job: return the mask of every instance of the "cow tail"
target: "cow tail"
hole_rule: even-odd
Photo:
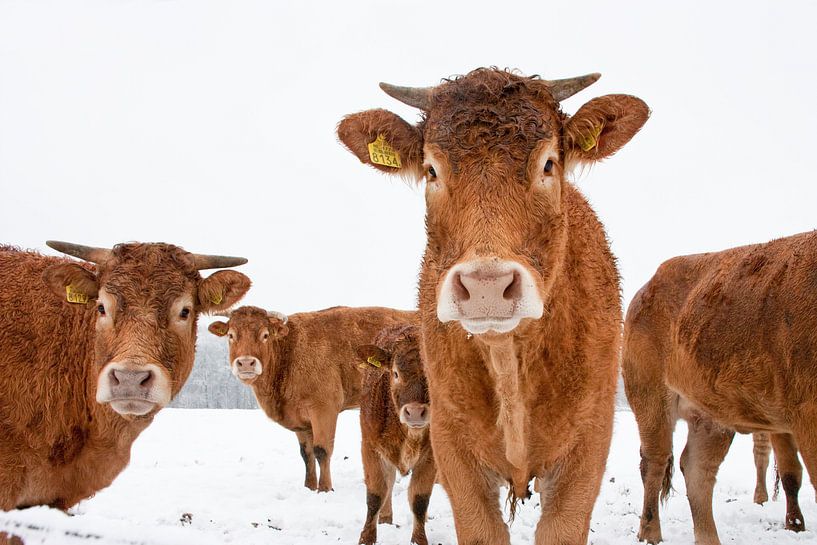
[[[669,455],[664,477],[662,484],[660,495],[660,499],[662,503],[665,503],[670,494],[673,490],[672,485],[672,479],[674,471],[674,459],[673,455]]]

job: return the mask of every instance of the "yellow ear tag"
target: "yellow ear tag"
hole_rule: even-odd
[[[82,292],[70,285],[66,286],[66,299],[69,303],[84,304],[88,303],[89,299],[88,295]]]
[[[210,302],[215,305],[219,305],[222,303],[223,299],[223,295],[219,292],[218,294],[211,296]]]
[[[382,364],[375,356],[370,356],[367,358],[367,362],[371,365],[375,367],[379,368],[383,365]]]
[[[583,151],[587,152],[596,147],[598,142],[598,138],[602,130],[602,125],[597,125],[599,126],[595,126],[589,135],[583,135],[578,142]]]
[[[376,140],[368,144],[368,148],[370,159],[373,163],[394,168],[401,168],[401,162],[399,154],[385,139],[384,135],[379,134]]]

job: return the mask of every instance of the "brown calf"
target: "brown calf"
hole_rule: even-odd
[[[495,69],[479,69],[433,88],[417,89],[381,85],[388,94],[423,111],[422,119],[416,127],[386,110],[372,110],[348,116],[338,126],[338,137],[361,161],[385,172],[426,180],[427,242],[420,278],[419,302],[423,354],[430,391],[432,417],[431,438],[441,481],[451,500],[459,544],[509,544],[509,533],[500,509],[499,484],[507,481],[514,500],[527,498],[529,480],[542,478],[542,514],[536,530],[536,543],[584,544],[587,540],[591,513],[600,485],[611,438],[620,344],[621,310],[618,273],[602,225],[584,198],[566,176],[575,168],[608,157],[622,147],[645,123],[649,112],[643,101],[627,95],[609,95],[591,100],[571,116],[562,112],[559,102],[597,80],[598,74],[551,82]]]
[[[817,232],[809,232],[760,244],[711,253],[678,257],[663,263],[651,280],[636,294],[628,310],[624,333],[623,372],[627,395],[639,425],[645,496],[639,538],[654,544],[661,540],[658,506],[659,496],[668,489],[672,460],[672,430],[677,417],[686,419],[690,433],[680,463],[687,485],[687,493],[692,512],[696,542],[700,545],[720,544],[712,514],[712,493],[717,471],[736,432],[769,432],[787,501],[786,529],[802,530],[804,526],[797,499],[803,473],[796,453],[799,447],[813,483],[817,484],[817,378],[817,312]]]
[[[320,311],[294,314],[288,317],[279,313],[269,313],[261,308],[246,306],[232,311],[227,322],[216,321],[209,326],[209,331],[217,336],[229,336],[229,360],[233,374],[252,389],[259,404],[269,418],[296,433],[306,470],[304,486],[321,491],[332,490],[330,464],[338,415],[342,410],[358,407],[362,376],[353,347],[369,342],[384,327],[416,320],[416,313],[376,307],[358,308],[336,307]],[[320,481],[316,472],[316,459],[320,467]]]
[[[436,475],[428,429],[430,418],[428,389],[420,355],[419,327],[415,325],[402,325],[385,329],[379,333],[372,344],[357,348],[358,355],[368,370],[362,385],[360,415],[362,438],[362,455],[367,493],[367,517],[358,543],[372,545],[377,539],[377,523],[392,523],[392,491],[396,469],[403,475],[412,472],[408,493],[410,506],[414,515],[414,526],[411,542],[420,545],[428,545],[425,529],[426,513]]]
[[[193,366],[198,313],[222,309],[237,302],[251,286],[248,277],[235,271],[219,271],[203,279],[198,270],[244,264],[245,259],[195,255],[168,244],[120,244],[109,250],[49,241],[51,247],[90,262],[81,263],[0,246],[0,466],[0,511],[43,504],[66,509],[110,484],[129,462],[131,444],[157,413],[181,389]]]

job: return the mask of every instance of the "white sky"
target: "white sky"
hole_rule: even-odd
[[[345,113],[384,106],[414,121],[418,113],[381,93],[378,82],[424,86],[480,66],[497,65],[555,78],[600,71],[603,79],[564,104],[571,113],[593,96],[623,92],[642,97],[654,111],[646,126],[617,156],[585,173],[578,182],[607,227],[624,279],[625,303],[667,257],[765,240],[815,228],[816,183],[811,171],[817,123],[813,101],[817,67],[817,4],[802,2],[458,2],[317,2],[223,1],[31,2],[0,0],[0,241],[41,250],[49,238],[106,246],[128,240],[172,242],[192,251],[241,255],[251,260],[243,269],[256,283],[245,301],[289,313],[339,304],[412,307],[416,299],[416,280],[424,241],[422,192],[362,166],[336,142],[334,126]]]

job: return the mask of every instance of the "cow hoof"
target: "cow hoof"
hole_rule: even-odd
[[[428,541],[426,536],[423,533],[422,535],[418,535],[414,536],[413,534],[412,538],[411,543],[417,545],[428,545]]]
[[[768,501],[768,494],[765,492],[755,492],[754,497],[754,503],[761,505]]]
[[[379,516],[378,520],[380,524],[389,524],[389,525],[393,524],[393,516],[391,515],[382,515],[380,516]]]
[[[805,530],[805,526],[804,522],[801,517],[787,517],[785,529],[795,532],[801,532]]]
[[[656,529],[652,527],[642,527],[638,535],[638,540],[641,542],[645,542],[651,545],[656,545],[662,541],[660,529]]]

